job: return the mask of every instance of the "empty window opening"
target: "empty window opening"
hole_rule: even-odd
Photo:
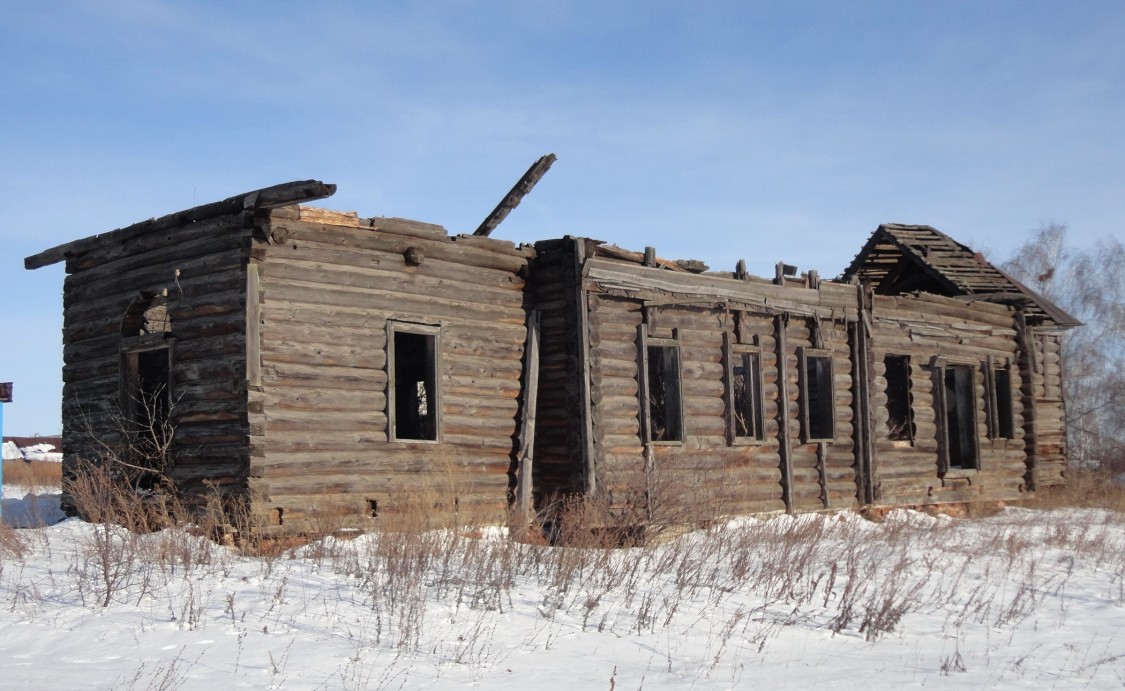
[[[171,385],[170,348],[166,345],[153,348],[125,351],[122,356],[124,375],[122,385],[123,400],[121,406],[129,437],[127,450],[134,465],[161,470],[167,461],[167,448],[172,436],[172,428],[170,418],[172,404]],[[138,479],[139,486],[151,488],[157,478],[146,473]]]
[[[172,324],[165,296],[141,292],[127,308],[121,324],[121,355],[120,408],[122,416],[122,431],[126,433],[125,445],[120,451],[129,457],[128,462],[136,468],[148,468],[153,471],[140,473],[134,480],[138,487],[151,489],[155,486],[168,462],[168,449],[172,436],[172,342],[171,338]]]
[[[989,394],[989,433],[992,438],[1011,439],[1015,437],[1014,428],[1011,370],[1009,366],[991,366],[989,374],[990,389]]]
[[[647,441],[656,442],[682,441],[683,435],[679,350],[677,346],[649,344],[646,349],[647,361],[648,435]]]
[[[943,377],[944,383],[944,401],[943,420],[946,438],[946,447],[947,467],[953,469],[974,469],[978,467],[976,439],[976,423],[975,419],[976,405],[974,368],[968,365],[953,365],[945,368]]]
[[[437,408],[437,335],[432,333],[417,333],[409,331],[392,330],[392,349],[393,359],[392,386],[393,405],[391,419],[393,438],[399,440],[425,440],[436,441],[438,437]]]
[[[896,441],[913,441],[915,433],[914,414],[912,404],[910,366],[909,357],[888,355],[884,358],[888,420],[888,439]]]
[[[761,441],[764,437],[761,386],[760,357],[758,352],[734,352],[732,358],[731,382],[733,426],[734,439]]]
[[[167,347],[137,352],[132,354],[136,359],[136,385],[134,390],[136,407],[134,420],[143,428],[163,428],[170,408],[169,391],[169,378],[170,374],[169,351]]]
[[[801,390],[803,441],[832,441],[834,437],[834,427],[835,409],[833,383],[832,360],[828,352],[802,350]]]

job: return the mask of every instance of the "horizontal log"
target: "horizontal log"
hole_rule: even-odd
[[[467,281],[449,276],[431,276],[404,266],[393,266],[388,262],[365,268],[349,267],[288,259],[274,259],[266,265],[264,276],[267,284],[282,283],[310,284],[341,289],[359,289],[433,298],[457,300],[468,298],[484,304],[509,304],[517,307],[523,305],[522,280],[514,280],[498,285]],[[507,274],[514,279],[519,278],[512,274]]]
[[[262,334],[260,352],[261,360],[264,366],[276,363],[292,363],[313,366],[330,366],[363,369],[384,369],[386,364],[386,352],[382,349],[357,345],[322,343],[311,344],[296,342],[281,338],[274,332]]]
[[[463,299],[442,299],[421,295],[408,295],[382,290],[329,287],[315,283],[295,281],[281,283],[263,278],[262,298],[263,306],[277,302],[316,309],[329,308],[345,308],[370,313],[373,317],[392,318],[430,322],[438,320],[483,322],[491,324],[503,323],[523,327],[527,318],[521,306],[515,305],[497,305],[476,303]]]
[[[64,283],[64,305],[68,306],[102,299],[124,293],[133,293],[144,287],[167,288],[172,295],[191,295],[206,291],[188,290],[208,281],[210,277],[230,271],[237,272],[244,266],[249,237],[248,233],[242,235],[206,235],[189,242],[172,243],[142,254],[131,254],[119,260],[102,264],[92,269],[74,274]]]
[[[449,238],[443,239],[420,237],[412,237],[369,229],[356,228],[282,220],[272,224],[271,232],[281,231],[287,235],[284,245],[278,245],[271,248],[272,255],[298,251],[311,243],[313,247],[343,247],[381,251],[402,255],[410,246],[420,248],[426,257],[481,268],[517,272],[528,263],[527,250],[505,251],[503,244],[491,245],[483,247],[457,242]]]
[[[462,319],[465,315],[455,318],[447,318],[441,314],[427,309],[417,313],[412,313],[399,309],[377,309],[361,306],[349,306],[280,301],[262,304],[263,322],[267,324],[276,319],[281,319],[290,323],[303,323],[307,329],[346,327],[372,330],[385,329],[386,319],[397,319],[428,324],[440,323],[444,328],[464,330],[475,327],[488,337],[498,341],[510,339],[522,343],[526,335],[525,321],[506,323],[491,323]]]
[[[427,280],[437,280],[497,289],[522,290],[527,286],[520,273],[507,270],[483,268],[424,255],[421,264],[407,265],[404,251],[397,252],[375,249],[342,248],[306,243],[293,250],[289,248],[271,251],[268,255],[270,271],[283,264],[299,267],[309,265],[323,271],[348,271],[376,269],[407,274]]]

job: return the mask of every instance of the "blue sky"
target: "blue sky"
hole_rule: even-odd
[[[4,409],[5,434],[56,433],[60,428],[62,266],[24,272],[22,259],[47,247],[278,182],[314,177],[340,186],[327,207],[441,223],[452,232],[471,232],[536,157],[552,151],[560,160],[494,235],[518,242],[580,234],[674,258],[699,258],[724,271],[745,257],[752,272],[769,275],[778,259],[837,275],[880,222],[929,223],[1001,260],[1044,222],[1066,222],[1078,244],[1125,232],[1125,2],[657,2],[162,2],[137,0],[55,1],[6,3],[0,17],[0,175],[7,202],[1,219],[4,339],[0,339],[0,381],[15,381],[15,402]]]

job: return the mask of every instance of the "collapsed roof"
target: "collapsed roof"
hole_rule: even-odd
[[[1082,323],[1050,301],[989,262],[980,254],[928,225],[882,224],[873,234],[841,276],[846,280],[856,277],[862,282],[873,286],[877,294],[893,295],[911,292],[925,292],[953,297],[963,297],[1009,305],[1025,310],[1029,322],[1067,328],[1077,326]]]

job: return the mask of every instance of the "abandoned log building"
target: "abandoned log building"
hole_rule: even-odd
[[[1062,481],[1066,463],[1059,336],[1078,322],[967,248],[929,226],[882,225],[838,280],[821,280],[815,272],[790,277],[781,264],[772,280],[748,275],[742,262],[732,272],[711,272],[696,261],[672,261],[569,235],[524,246],[479,235],[450,235],[440,226],[394,218],[368,218],[303,205],[333,195],[336,186],[307,180],[266,188],[52,248],[24,260],[30,270],[65,260],[63,438],[66,471],[129,440],[130,429],[165,431],[168,451],[161,473],[186,497],[217,491],[250,507],[262,531],[306,530],[326,508],[349,513],[359,525],[413,497],[428,496],[444,511],[475,510],[498,519],[532,517],[566,496],[597,496],[630,521],[672,521],[751,513],[1011,500]]]

